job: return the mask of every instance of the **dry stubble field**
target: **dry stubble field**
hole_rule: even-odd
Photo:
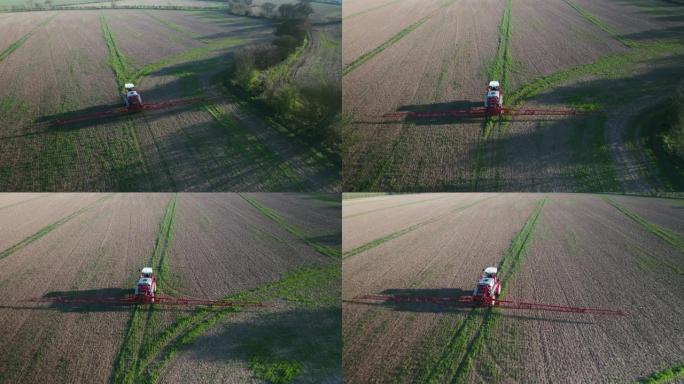
[[[142,194],[6,194],[0,197],[0,322],[0,383],[27,382],[156,382],[181,383],[285,381],[340,382],[340,232],[339,195],[287,194]],[[165,308],[161,306],[115,307],[98,305],[82,306],[36,304],[25,301],[33,297],[70,295],[93,296],[129,295],[141,267],[154,266],[162,295],[267,302],[270,307],[255,309]],[[292,205],[302,208],[292,212]]]
[[[684,373],[682,323],[684,237],[681,228],[681,200],[604,195],[530,194],[419,194],[360,198],[343,200],[343,376],[351,382],[630,382],[659,373],[671,376]],[[584,314],[440,306],[432,304],[372,304],[354,299],[361,294],[380,294],[453,296],[470,295],[482,268],[497,265],[504,285],[503,298],[561,305],[623,309],[631,312],[626,318]]]
[[[556,0],[542,2],[527,0],[389,0],[346,2],[343,11],[343,107],[350,121],[346,134],[348,143],[343,154],[344,164],[343,187],[345,191],[614,191],[647,192],[672,189],[638,147],[633,149],[634,135],[629,125],[651,103],[663,102],[684,75],[681,68],[684,11],[681,6],[663,1],[639,0],[620,1]],[[481,106],[486,83],[494,78],[502,82],[505,90],[504,103],[514,107],[601,109],[606,114],[590,117],[521,117],[512,119],[412,121],[402,122],[381,118],[387,112],[413,110],[438,110]],[[391,23],[383,22],[392,14]]]
[[[228,68],[233,52],[251,45],[271,42],[275,23],[264,19],[232,16],[223,11],[189,11],[111,9],[11,13],[0,19],[0,115],[0,184],[3,190],[110,191],[172,190],[193,191],[220,190],[327,190],[338,190],[338,163],[328,149],[310,143],[274,122],[264,120],[240,104],[240,100],[216,85]],[[139,86],[144,102],[152,103],[201,95],[221,97],[204,105],[176,108],[129,117],[56,127],[41,123],[55,118],[110,110],[121,105],[120,90],[123,82],[132,80]],[[312,39],[306,54],[323,57],[323,65],[317,65],[319,58],[306,55],[300,60],[315,64],[299,66],[296,79],[311,77],[340,78],[335,66],[326,64],[339,48],[339,34],[325,34],[327,46]],[[322,7],[328,17],[331,10]]]

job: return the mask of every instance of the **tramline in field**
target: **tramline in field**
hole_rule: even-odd
[[[507,309],[535,310],[603,315],[612,315],[623,316],[627,315],[626,311],[609,309],[567,306],[539,303],[527,301],[503,300],[498,298],[501,291],[501,281],[497,278],[498,269],[494,267],[489,267],[484,269],[471,295],[459,296],[447,296],[377,295],[373,294],[357,296],[354,300],[375,302],[398,303],[422,303],[444,305],[466,305],[476,307],[495,307]]]

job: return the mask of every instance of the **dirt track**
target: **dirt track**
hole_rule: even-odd
[[[412,382],[429,379],[497,382],[526,381],[571,382],[571,376],[587,382],[612,381],[633,381],[677,364],[683,352],[681,330],[676,319],[682,316],[681,294],[673,294],[664,299],[658,294],[682,285],[682,249],[651,232],[651,224],[681,235],[677,211],[680,201],[621,196],[513,194],[479,196],[484,200],[463,210],[450,211],[455,202],[467,205],[478,196],[447,195],[439,201],[434,194],[425,196],[422,204],[418,195],[349,200],[343,203],[343,217],[366,210],[367,221],[359,222],[357,216],[344,219],[343,304],[343,373],[351,381]],[[517,267],[507,279],[508,288],[504,298],[574,306],[616,308],[631,311],[632,317],[610,317],[523,310],[495,310],[491,316],[484,311],[429,305],[371,305],[354,302],[356,295],[378,293],[449,296],[469,295],[480,270],[487,265],[497,265],[504,258]],[[510,253],[509,245],[537,209],[541,209],[519,258]],[[409,228],[429,219],[415,216],[417,211],[432,211],[436,220],[387,240],[388,235],[399,231],[386,225]],[[607,199],[638,214],[649,226],[642,225],[610,204]],[[359,243],[380,243],[352,256],[349,251],[360,247]],[[359,241],[361,235],[373,231],[373,235]],[[471,368],[464,368],[463,361],[471,361]]]

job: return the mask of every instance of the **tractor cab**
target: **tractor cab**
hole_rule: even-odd
[[[487,92],[485,96],[484,104],[485,108],[491,109],[495,114],[501,114],[502,110],[501,109],[503,105],[503,97],[500,84],[498,81],[490,81],[487,88]]]
[[[156,290],[156,277],[154,276],[152,268],[148,267],[142,268],[141,274],[136,284],[135,289],[135,297],[139,300],[143,302],[154,302],[154,297]]]
[[[482,274],[473,291],[473,299],[484,304],[490,305],[494,305],[496,297],[499,295],[501,289],[501,285],[497,275],[498,271],[496,267],[489,267],[484,269]]]
[[[125,94],[123,98],[126,107],[128,108],[129,112],[137,112],[142,111],[142,100],[140,94],[136,90],[134,84],[130,83],[126,83],[124,86],[125,90]]]

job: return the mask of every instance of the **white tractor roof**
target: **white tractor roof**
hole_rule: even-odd
[[[152,285],[152,279],[150,278],[140,278],[138,281],[138,285]]]
[[[499,87],[500,85],[501,84],[497,81],[490,81],[489,83],[489,87]]]
[[[153,269],[150,267],[144,267],[141,272],[141,273],[146,274],[151,274],[153,273]]]
[[[497,267],[488,267],[483,271],[487,274],[496,274],[498,271]]]
[[[125,83],[125,88],[133,88],[135,87],[133,83]]]

